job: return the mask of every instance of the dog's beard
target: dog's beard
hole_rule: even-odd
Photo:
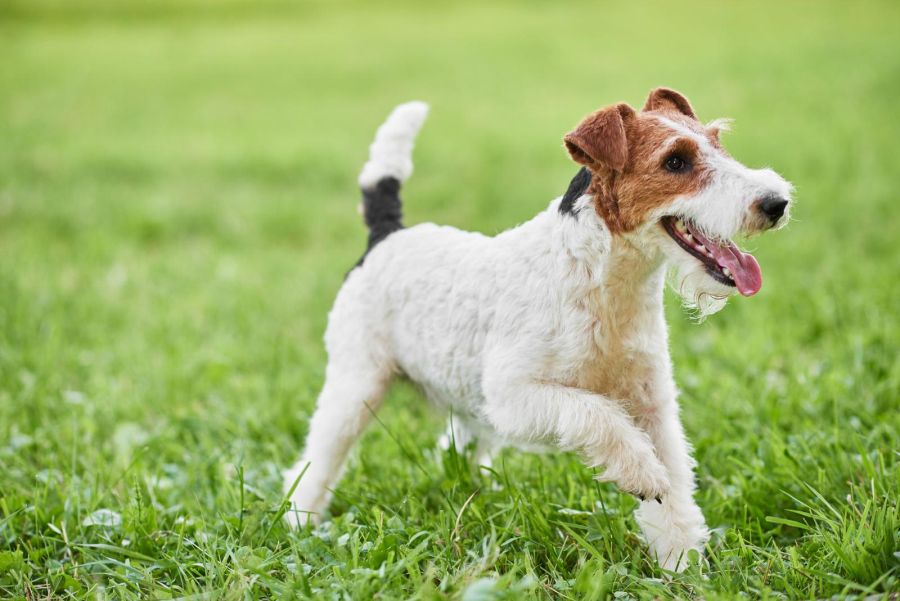
[[[737,292],[736,288],[727,286],[716,281],[709,275],[704,266],[690,256],[684,256],[671,260],[668,272],[668,281],[670,286],[679,296],[685,309],[694,314],[699,321],[719,311],[724,307],[729,297]]]

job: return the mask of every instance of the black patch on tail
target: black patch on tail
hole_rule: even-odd
[[[571,181],[559,205],[559,213],[564,214],[575,215],[574,206],[576,200],[583,195],[590,185],[592,177],[590,172],[586,167],[582,167],[577,173]]]
[[[392,233],[403,228],[402,219],[402,207],[399,192],[401,184],[398,179],[391,177],[384,177],[378,181],[374,188],[362,190],[365,222],[369,229],[368,241],[366,250],[355,266],[362,265],[366,257],[374,247]]]

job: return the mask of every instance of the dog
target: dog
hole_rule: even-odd
[[[580,454],[589,467],[604,467],[598,478],[640,498],[636,517],[650,551],[664,570],[684,570],[690,549],[702,554],[709,532],[695,499],[694,461],[681,424],[663,309],[663,293],[667,277],[686,305],[702,317],[718,311],[733,294],[754,295],[763,283],[756,258],[740,250],[730,239],[779,227],[788,221],[793,186],[771,169],[750,169],[732,158],[719,142],[725,119],[702,125],[686,97],[668,88],[653,89],[640,112],[623,102],[590,113],[563,141],[570,157],[581,166],[565,193],[530,221],[492,237],[428,223],[403,228],[399,189],[412,173],[411,150],[429,107],[420,101],[399,105],[378,130],[359,178],[363,199],[362,212],[369,231],[366,253],[346,277],[330,313],[325,338],[329,361],[302,457],[285,475],[285,491],[292,491],[288,519],[294,527],[319,519],[341,474],[348,452],[379,406],[391,379],[400,374],[410,379],[435,403],[452,409],[451,441],[460,447],[473,440],[483,460],[502,445],[546,445]]]

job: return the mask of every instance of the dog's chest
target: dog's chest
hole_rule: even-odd
[[[653,404],[655,400],[654,385],[668,361],[667,338],[660,308],[638,302],[624,303],[609,303],[602,299],[591,304],[580,317],[582,324],[578,329],[582,333],[581,340],[570,348],[575,351],[570,359],[571,384],[638,407]]]
[[[657,362],[651,354],[626,348],[609,347],[604,349],[597,349],[577,370],[576,387],[596,392],[609,398],[638,406],[652,404],[654,400],[653,389]]]

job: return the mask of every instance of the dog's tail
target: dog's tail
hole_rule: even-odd
[[[415,139],[428,113],[428,104],[418,101],[412,101],[396,107],[377,131],[370,149],[369,159],[365,164],[358,178],[363,197],[362,212],[365,222],[369,229],[369,239],[366,253],[391,233],[402,228],[402,212],[399,191],[402,183],[408,179],[413,169],[411,155]]]

